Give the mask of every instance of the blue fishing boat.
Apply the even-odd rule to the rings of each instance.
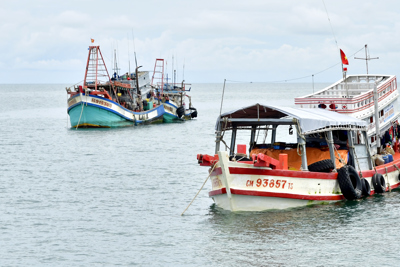
[[[149,123],[163,122],[164,105],[154,97],[155,95],[150,83],[149,74],[147,71],[138,71],[139,67],[136,68],[135,73],[127,73],[123,75],[119,75],[115,71],[111,79],[103,59],[99,46],[90,46],[83,85],[67,88],[68,100],[68,112],[70,119],[71,127],[75,128],[102,127],[106,128],[130,126]]]
[[[156,95],[156,100],[160,102],[164,107],[165,112],[163,116],[163,122],[169,123],[174,122],[179,122],[192,119],[197,117],[197,110],[192,106],[191,97],[186,93],[191,91],[190,87],[187,91],[186,86],[187,85],[183,80],[181,84],[175,83],[168,83],[168,79],[164,83],[164,59],[156,59],[151,85],[155,89]]]

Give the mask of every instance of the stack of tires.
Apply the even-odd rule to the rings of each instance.
[[[371,187],[369,183],[366,179],[360,179],[360,178],[355,168],[349,165],[346,165],[338,170],[338,180],[339,186],[344,197],[348,200],[353,200],[361,198],[363,196],[371,196]],[[316,162],[308,166],[309,171],[320,172],[331,172],[334,168],[333,162],[329,159]],[[376,193],[384,193],[386,190],[386,183],[384,178],[382,174],[375,173],[372,178],[372,184],[374,189]],[[399,178],[400,181],[400,175]]]

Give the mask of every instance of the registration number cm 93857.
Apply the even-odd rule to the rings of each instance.
[[[251,180],[247,180],[246,185],[246,187],[263,187],[288,189],[293,189],[293,183],[287,183],[287,180],[283,180],[277,179],[279,180],[269,179],[258,179],[255,181]]]

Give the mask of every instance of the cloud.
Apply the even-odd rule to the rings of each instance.
[[[325,4],[321,1],[308,0],[300,1],[209,1],[145,1],[140,2],[126,1],[111,2],[103,0],[95,1],[57,1],[39,0],[34,2],[29,1],[5,2],[0,12],[0,80],[5,83],[31,82],[44,83],[74,83],[83,77],[91,37],[100,45],[109,70],[113,61],[113,54],[116,49],[119,64],[124,72],[134,66],[134,49],[142,69],[153,70],[155,58],[166,58],[171,76],[172,62],[180,75],[185,63],[185,79],[191,82],[208,82],[221,81],[225,78],[258,81],[271,81],[305,76],[317,73],[339,62],[337,45],[350,56],[367,44],[372,57],[381,58],[370,63],[371,70],[381,73],[396,73],[399,69],[396,63],[400,58],[398,51],[400,42],[399,3],[393,0],[388,0],[384,5],[371,1],[333,1],[325,0]],[[331,82],[340,78],[340,66],[318,74],[315,79],[322,82]],[[365,73],[365,62],[358,60],[350,57],[349,73]],[[325,9],[325,5],[329,14],[329,21]],[[299,81],[309,82],[309,78]],[[365,55],[360,51],[357,56]],[[45,74],[51,72],[51,77]]]

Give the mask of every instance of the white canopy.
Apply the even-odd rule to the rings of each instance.
[[[335,112],[317,108],[312,109],[308,108],[303,108],[281,107],[269,105],[264,105],[256,103],[257,104],[222,114],[217,121],[217,127],[219,122],[225,118],[232,119],[236,122],[243,120],[241,126],[247,122],[261,122],[259,124],[268,124],[268,119],[272,119],[274,120],[286,117],[291,117],[297,119],[298,122],[301,129],[301,134],[308,134],[322,131],[339,129],[346,130],[366,130],[367,122],[353,117]],[[231,127],[231,122],[229,124],[227,128]]]

